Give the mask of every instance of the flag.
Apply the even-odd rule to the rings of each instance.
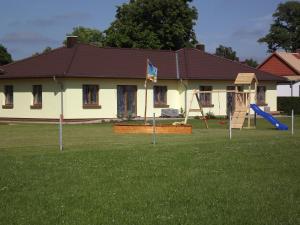
[[[155,83],[157,82],[157,77],[158,71],[157,67],[155,67],[148,59],[147,68],[147,79],[148,79]]]

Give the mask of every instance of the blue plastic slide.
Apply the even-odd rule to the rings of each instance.
[[[263,111],[255,104],[250,104],[251,109],[253,109],[257,114],[261,116],[268,121],[273,125],[277,128],[275,129],[282,130],[288,130],[288,126],[287,126],[284,124],[283,124],[276,119],[271,115]]]

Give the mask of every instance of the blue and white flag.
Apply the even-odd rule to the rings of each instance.
[[[158,68],[156,67],[148,60],[147,67],[147,79],[151,80],[152,82],[156,83],[157,81]]]

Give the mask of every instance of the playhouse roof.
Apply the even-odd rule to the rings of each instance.
[[[285,79],[257,69],[244,65],[240,63],[216,56],[197,49],[181,49],[177,51],[142,49],[110,48],[100,48],[92,45],[82,44],[76,44],[72,47],[61,47],[46,53],[31,57],[0,67],[3,71],[0,74],[0,79],[19,78],[50,78],[54,76],[64,78],[79,77],[120,78],[145,79],[147,57],[158,69],[158,79],[170,79],[177,80],[181,79],[198,80],[235,80],[238,73],[255,73],[258,80],[275,81],[283,81]]]
[[[234,83],[235,84],[246,85],[248,85],[246,84],[251,85],[254,79],[254,82],[258,82],[255,74],[253,73],[239,73]]]

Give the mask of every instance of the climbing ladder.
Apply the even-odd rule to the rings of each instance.
[[[246,115],[250,113],[250,92],[236,92],[235,95],[235,109],[232,115],[232,119],[231,124],[232,122],[232,128],[241,129],[243,128],[243,125],[245,121]]]
[[[232,120],[231,125],[232,123],[232,128],[241,129],[242,129],[246,116],[247,112],[247,108],[242,109],[236,110],[235,110],[232,116]]]

